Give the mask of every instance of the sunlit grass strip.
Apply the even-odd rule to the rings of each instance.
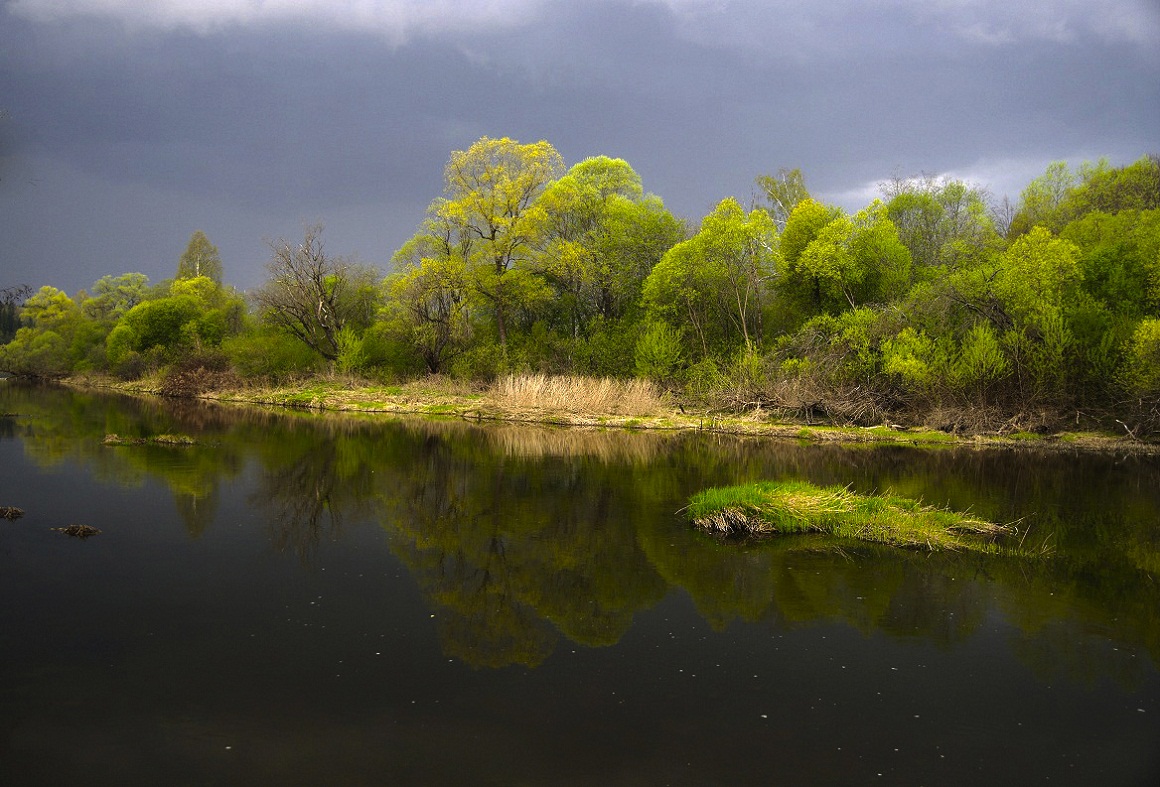
[[[820,533],[914,549],[998,551],[991,539],[1008,532],[1009,528],[949,510],[922,505],[919,501],[890,495],[859,495],[842,486],[820,487],[804,482],[757,482],[745,485],[708,489],[694,495],[685,511],[689,519],[702,530],[724,536],[768,536],[797,533]]]

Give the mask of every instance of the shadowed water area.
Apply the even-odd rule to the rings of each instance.
[[[628,433],[229,409],[198,403],[132,398],[0,382],[0,505],[21,507],[24,517],[0,525],[0,784],[108,784],[861,785],[1151,785],[1160,777],[1160,459],[894,447],[841,447],[694,433]],[[692,530],[678,512],[696,490],[760,479],[798,479],[870,493],[887,490],[1019,527],[1009,544],[1033,556],[913,552],[800,535],[753,545],[723,544]],[[130,438],[187,435],[196,445],[105,445],[108,433]],[[83,541],[50,529],[76,523],[103,531]]]

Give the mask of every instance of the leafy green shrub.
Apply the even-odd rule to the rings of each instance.
[[[110,363],[110,370],[113,375],[124,381],[131,381],[140,379],[147,371],[147,364],[143,355],[134,350],[128,350],[114,363]]]
[[[576,369],[583,374],[601,377],[629,377],[635,375],[635,348],[641,330],[639,325],[628,320],[608,321],[598,318],[590,322],[590,331],[587,339],[579,341],[574,350]]]
[[[364,371],[376,370],[380,376],[397,379],[418,376],[425,370],[425,362],[410,337],[409,328],[390,322],[379,321],[369,328],[361,336],[361,345],[365,358]]]
[[[477,381],[494,381],[497,377],[505,372],[508,364],[504,357],[502,348],[497,344],[484,344],[469,349],[457,357],[451,364],[450,373],[453,379]]]
[[[684,381],[686,394],[694,399],[699,399],[707,402],[716,398],[725,381],[718,362],[712,358],[706,358],[688,367],[681,375]]]
[[[1160,395],[1160,319],[1147,319],[1140,322],[1125,348],[1126,362],[1123,380],[1128,390],[1137,395]]]
[[[122,322],[115,326],[106,337],[105,341],[106,351],[106,357],[111,367],[116,367],[123,362],[128,355],[135,352],[134,348],[138,342],[136,334],[130,326]]]
[[[927,390],[936,382],[937,372],[932,366],[935,342],[923,332],[907,327],[897,335],[883,342],[882,347],[883,371],[898,378],[905,387],[914,390]]]
[[[50,329],[20,328],[12,342],[0,348],[0,369],[20,375],[36,377],[59,377],[68,374],[71,369],[68,343],[60,334]]]
[[[203,313],[201,304],[194,296],[183,295],[139,303],[127,312],[122,322],[132,329],[137,341],[134,349],[143,352],[152,347],[172,348],[183,344],[189,334],[183,331],[186,324],[200,318]]]
[[[244,378],[261,378],[282,379],[319,370],[321,358],[318,354],[294,337],[277,330],[263,330],[227,338],[220,347],[237,372]]]
[[[663,382],[671,379],[683,360],[683,350],[681,332],[671,327],[664,321],[654,321],[647,325],[637,340],[634,355],[636,376]]]
[[[1009,365],[998,338],[989,323],[981,322],[973,327],[963,339],[959,353],[952,369],[953,380],[959,388],[970,388],[984,385],[1000,378],[1008,371]]]
[[[573,354],[578,341],[551,329],[543,320],[532,323],[528,332],[510,336],[508,345],[506,370],[510,372],[531,372],[551,375],[568,373],[574,371]]]
[[[363,346],[362,338],[349,326],[344,326],[336,335],[337,351],[336,365],[339,371],[345,374],[350,374],[361,371],[367,366],[368,356]]]

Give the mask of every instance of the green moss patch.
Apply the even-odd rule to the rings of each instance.
[[[707,489],[693,496],[684,512],[694,525],[707,532],[726,537],[769,537],[782,534],[818,533],[912,549],[998,551],[994,538],[1009,532],[1009,528],[954,511],[922,505],[920,501],[889,495],[861,495],[843,487],[820,487],[804,482],[760,482],[737,486]]]

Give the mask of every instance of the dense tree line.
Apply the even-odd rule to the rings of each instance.
[[[223,284],[222,260],[204,233],[195,231],[172,279],[153,285],[141,274],[108,275],[74,297],[49,286],[34,292],[9,286],[0,305],[0,369],[44,377],[94,370],[126,378],[202,367],[242,378],[276,379],[331,370],[395,379],[434,373],[484,380],[519,371],[652,378],[695,400],[735,407],[768,406],[862,423],[905,419],[954,426],[1036,412],[1043,421],[1084,413],[1121,420],[1132,433],[1160,428],[1160,162],[1147,156],[1128,166],[1054,163],[1014,201],[994,202],[968,183],[931,177],[897,178],[883,185],[881,197],[853,215],[812,198],[798,169],[756,178],[760,195],[749,208],[727,197],[694,227],[672,215],[625,161],[601,156],[567,167],[551,144],[486,138],[450,155],[444,188],[413,237],[396,252],[388,276],[324,250],[321,226],[307,227],[302,242],[273,242],[266,283],[247,296]]]

